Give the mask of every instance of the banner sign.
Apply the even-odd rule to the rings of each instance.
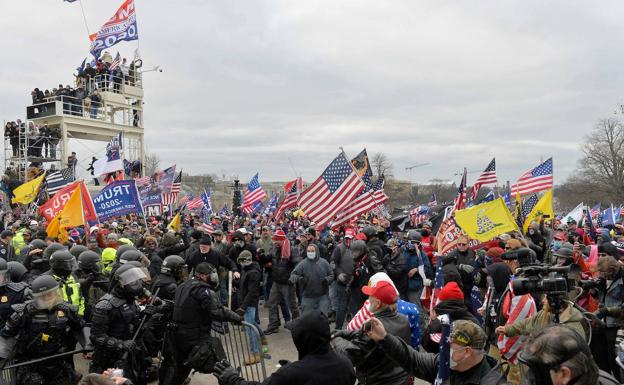
[[[140,186],[139,189],[140,199],[143,207],[145,208],[152,205],[162,205],[162,192],[158,185],[154,183],[150,183],[145,185]]]
[[[168,193],[170,192],[175,178],[175,174],[176,164],[162,171],[158,171],[154,174],[153,179],[153,183],[157,183],[161,191]]]
[[[145,215],[146,217],[155,216],[159,216],[163,214],[163,208],[161,204],[154,204],[152,205],[144,206]]]
[[[114,182],[104,187],[100,193],[92,198],[96,212],[101,221],[111,217],[121,216],[133,213],[143,213],[138,191],[134,180],[124,180]]]
[[[79,181],[71,184],[58,191],[55,195],[42,205],[39,208],[39,213],[49,221],[50,221],[60,213],[69,199],[71,195],[79,184],[81,187],[82,199],[82,203],[85,221],[97,221],[97,215],[88,190],[83,181]]]
[[[138,39],[138,34],[135,11],[134,0],[126,0],[119,8],[113,16],[102,26],[98,32],[89,36],[92,43],[90,51],[95,58],[99,58],[101,52],[113,46],[121,41],[130,41]]]

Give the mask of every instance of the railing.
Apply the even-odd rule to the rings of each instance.
[[[240,368],[240,375],[248,381],[255,381],[262,382],[266,377],[265,355],[262,351],[261,340],[260,334],[256,326],[245,322],[240,325],[236,325],[231,323],[220,323],[224,326],[220,331],[217,323],[213,323],[213,330],[211,335],[219,339],[224,349],[226,357],[234,368]],[[255,338],[259,349],[260,361],[250,365],[245,365],[245,361],[250,360],[254,353],[251,348],[252,344],[249,338]]]

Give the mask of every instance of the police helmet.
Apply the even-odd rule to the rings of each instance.
[[[117,260],[120,260],[123,254],[128,251],[132,250],[136,250],[136,248],[132,245],[130,245],[126,244],[126,245],[119,246],[116,252],[116,256]]]
[[[163,262],[161,268],[161,273],[174,273],[180,270],[186,265],[184,259],[179,256],[175,255],[171,255],[166,257]]]
[[[67,248],[63,245],[59,243],[52,243],[46,247],[43,253],[43,258],[47,260],[50,259],[51,256],[54,252],[62,250],[67,250]]]
[[[99,271],[99,264],[101,260],[100,255],[93,251],[90,250],[86,250],[79,254],[78,261],[78,265],[80,269],[94,271]]]
[[[32,292],[33,296],[37,297],[54,290],[58,290],[59,284],[52,276],[48,275],[43,275],[38,277],[32,282],[31,287]]]
[[[135,261],[140,262],[143,257],[143,253],[135,249],[131,249],[131,250],[124,251],[122,255],[119,258],[119,263],[122,265],[130,261]]]
[[[7,266],[9,278],[13,282],[19,282],[23,281],[25,275],[26,275],[27,271],[26,267],[21,263],[17,261],[7,261]]]
[[[29,245],[31,248],[32,249],[38,249],[45,250],[48,245],[44,240],[38,239],[33,239],[29,244]]]
[[[80,256],[80,254],[88,249],[86,246],[82,245],[73,245],[75,246],[71,247],[70,252],[77,260],[79,256]]]
[[[73,263],[75,259],[71,252],[64,250],[58,250],[51,255],[49,260],[50,266],[53,270],[72,271]]]

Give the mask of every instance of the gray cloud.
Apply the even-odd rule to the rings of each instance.
[[[191,173],[238,174],[244,180],[260,170],[262,180],[285,180],[293,177],[290,161],[306,180],[315,179],[342,146],[353,156],[364,146],[372,154],[381,150],[389,155],[398,177],[424,182],[432,178],[453,179],[461,169],[480,170],[496,155],[500,181],[512,180],[544,158],[554,156],[556,181],[562,181],[574,168],[580,153],[578,144],[599,118],[611,115],[620,100],[623,28],[620,19],[624,6],[616,1],[601,2],[598,8],[581,1],[441,2],[410,1],[376,2],[371,0],[334,2],[325,0],[311,2],[269,1],[241,2],[137,0],[140,47],[146,66],[161,65],[165,72],[145,74],[146,141],[150,151],[159,153],[163,164],[175,163]],[[31,87],[48,88],[71,81],[71,73],[87,54],[88,44],[79,5],[59,1],[24,0],[0,3],[3,63],[0,67],[0,114],[7,120],[23,114]],[[83,0],[91,31],[95,31],[122,1]],[[71,147],[84,157],[103,150],[104,144],[71,142]],[[114,49],[129,57],[137,44],[124,42]],[[403,168],[419,162],[432,163],[409,173]]]

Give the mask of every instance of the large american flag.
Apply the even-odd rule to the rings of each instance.
[[[384,176],[380,175],[374,185],[371,186],[370,178],[362,178],[366,187],[356,199],[337,214],[336,218],[332,223],[331,227],[333,228],[338,227],[348,222],[353,218],[356,218],[360,215],[375,208],[389,200],[383,189],[384,185]]]
[[[301,177],[289,182],[284,186],[284,190],[286,194],[284,200],[279,207],[275,216],[276,220],[280,218],[286,210],[296,207],[303,186]]]
[[[509,295],[505,296],[505,298],[500,298],[503,302],[503,308],[509,308],[509,314],[505,325],[510,325],[516,322],[533,316],[536,312],[536,305],[531,295],[527,294],[519,296],[511,296],[513,292],[511,289],[512,285],[511,281],[509,284]],[[513,364],[517,363],[517,355],[521,350],[527,337],[523,336],[508,337],[504,335],[499,335],[498,338],[497,345],[502,355]]]
[[[466,185],[467,171],[465,167],[462,178],[462,179],[458,188],[458,192],[456,197],[454,203],[452,211],[453,212],[460,210],[466,207]]]
[[[205,234],[212,235],[215,230],[213,225],[211,223],[207,222],[204,222],[200,225],[199,230],[201,231],[205,233]]]
[[[485,185],[496,184],[497,180],[495,166],[495,158],[493,158],[486,168],[477,179],[474,183],[471,190],[471,198],[470,196],[471,202],[475,200],[481,187]]]
[[[265,192],[260,185],[258,179],[258,172],[252,178],[246,188],[243,202],[241,206],[242,211],[246,214],[252,213],[256,207],[255,203],[259,202],[267,196]]]
[[[174,180],[171,187],[171,193],[178,193],[182,190],[181,189],[182,171],[180,171]]]
[[[415,227],[416,226],[428,220],[430,207],[424,205],[420,205],[411,210],[409,214],[411,224]]]
[[[112,71],[116,69],[121,63],[121,57],[119,52],[117,52],[116,56],[110,64],[109,66],[109,70]]]
[[[202,197],[196,197],[198,198],[191,199],[191,197],[188,197],[188,201],[186,203],[186,207],[188,210],[192,210],[202,208],[203,206],[203,202],[201,198]]]
[[[553,162],[551,157],[548,160],[521,175],[516,183],[512,185],[512,192],[514,195],[518,193],[522,195],[546,190],[553,187]]]
[[[163,205],[167,205],[173,207],[177,199],[178,195],[178,193],[170,192],[172,193],[162,193],[162,203]]]
[[[54,195],[58,191],[64,187],[74,182],[73,172],[71,168],[65,168],[58,171],[48,174],[45,179],[47,191],[50,196]]]
[[[357,196],[365,187],[361,179],[353,169],[351,163],[346,158],[342,152],[331,162],[318,179],[301,194],[299,201],[299,206],[304,211],[307,216],[316,222],[317,227],[321,227],[328,222]]]

